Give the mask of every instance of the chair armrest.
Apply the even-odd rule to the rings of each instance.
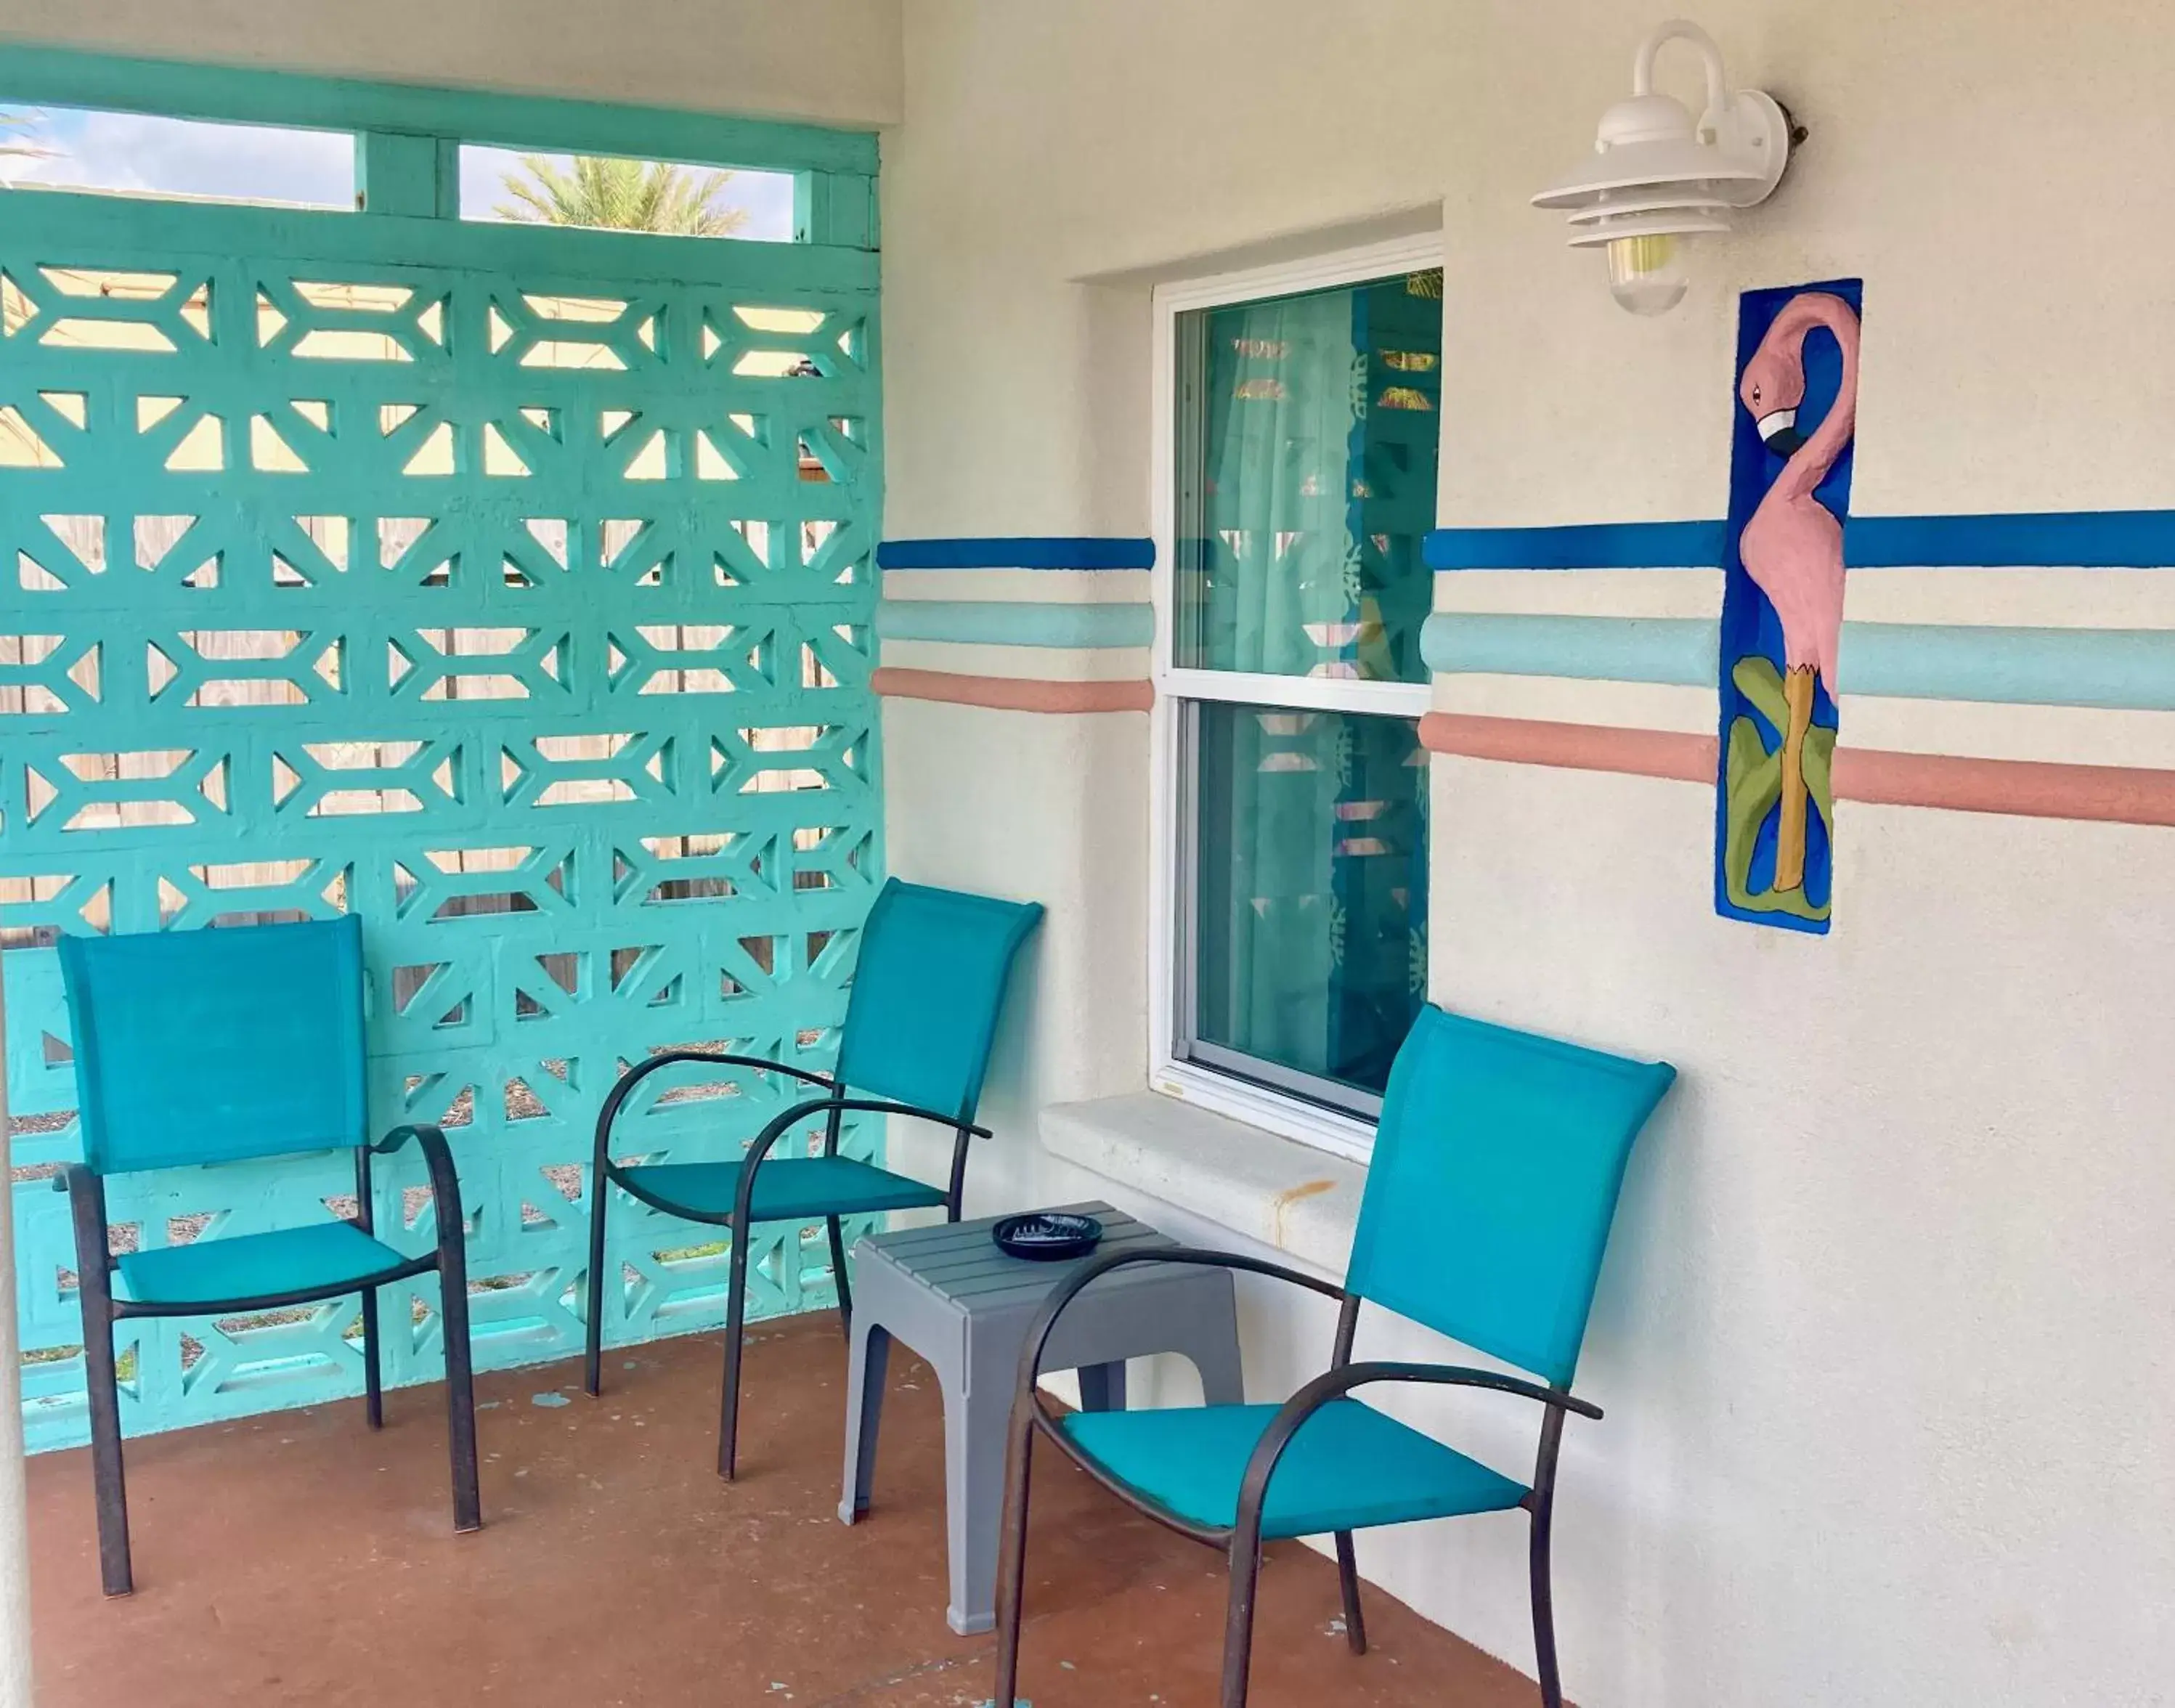
[[[1285,1402],[1255,1445],[1241,1483],[1234,1534],[1235,1548],[1258,1544],[1261,1520],[1270,1478],[1289,1442],[1308,1419],[1325,1405],[1360,1386],[1386,1380],[1476,1388],[1517,1395],[1558,1411],[1597,1419],[1603,1415],[1599,1407],[1565,1392],[1514,1377],[1473,1368],[1393,1362],[1368,1362],[1347,1364],[1315,1378]]]
[[[396,1127],[366,1147],[374,1154],[392,1154],[413,1139],[422,1152],[433,1196],[442,1252],[449,1242],[458,1248],[465,1237],[465,1226],[458,1175],[445,1136],[440,1127],[422,1123]]]
[[[804,1103],[803,1109],[837,1108],[846,1112],[871,1112],[902,1115],[950,1128],[975,1137],[991,1138],[991,1130],[962,1119],[924,1108],[887,1099],[837,1096]]]
[[[833,1089],[830,1077],[781,1062],[751,1056],[692,1050],[671,1050],[659,1053],[632,1067],[618,1079],[599,1109],[595,1135],[595,1151],[599,1162],[606,1157],[610,1131],[622,1106],[636,1087],[653,1074],[666,1067],[685,1062],[699,1062],[778,1072],[803,1083]]]
[[[1031,1403],[1039,1375],[1042,1353],[1060,1315],[1078,1294],[1098,1277],[1128,1265],[1163,1262],[1223,1268],[1258,1274],[1310,1289],[1342,1303],[1347,1296],[1343,1288],[1287,1266],[1243,1255],[1201,1248],[1170,1247],[1110,1254],[1087,1265],[1051,1293],[1029,1326],[1022,1351],[1017,1398]]]
[[[778,1139],[800,1121],[817,1113],[871,1112],[904,1115],[955,1129],[963,1136],[990,1136],[990,1130],[940,1113],[892,1100],[835,1096],[808,1099],[782,1112],[767,1123],[744,1152],[735,1197],[735,1228],[743,1234],[750,1224],[748,1219],[758,1168]]]

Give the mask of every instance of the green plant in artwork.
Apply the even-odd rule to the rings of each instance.
[[[1741,714],[1731,723],[1725,753],[1723,873],[1731,904],[1749,912],[1787,913],[1814,922],[1828,919],[1832,902],[1812,904],[1803,887],[1754,893],[1750,887],[1750,872],[1759,829],[1781,801],[1784,784],[1784,751],[1780,746],[1770,753],[1754,717]],[[1788,729],[1792,708],[1782,676],[1774,663],[1762,655],[1741,658],[1732,670],[1732,680],[1739,693],[1778,729]],[[1802,756],[1803,785],[1831,838],[1833,832],[1832,767],[1837,731],[1815,723],[1805,731]]]
[[[693,236],[723,236],[738,230],[748,219],[746,209],[717,206],[715,198],[735,174],[724,170],[701,171],[668,163],[606,156],[574,155],[569,171],[544,155],[522,155],[524,176],[508,174],[502,182],[513,201],[496,206],[500,217],[516,222],[633,230]]]

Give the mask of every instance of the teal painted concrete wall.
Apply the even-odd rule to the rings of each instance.
[[[871,137],[176,68],[141,68],[0,49],[0,101],[104,100],[218,117],[300,117],[370,130],[378,205],[353,214],[0,192],[0,269],[8,282],[0,402],[35,452],[0,460],[0,880],[26,1417],[34,1447],[84,1438],[67,1206],[46,1177],[79,1151],[53,940],[62,931],[170,930],[354,911],[366,930],[374,1121],[443,1124],[463,1175],[480,1361],[507,1365],[577,1351],[593,1119],[621,1066],[664,1044],[708,1044],[827,1065],[860,921],[883,869],[875,702],[869,691],[882,470]],[[648,152],[800,171],[805,242],[774,245],[460,223],[431,188],[441,147],[473,119],[494,143]],[[122,1328],[125,1427],[158,1429],[360,1391],[350,1304],[260,1322],[132,1322]],[[111,1215],[139,1244],[253,1231],[341,1212],[353,1179],[344,1157],[117,1179]],[[615,1206],[610,1343],[706,1327],[722,1319],[723,1261],[700,1228]],[[730,1156],[778,1105],[773,1086],[739,1075],[672,1078],[621,1120],[629,1154]],[[766,1228],[751,1282],[766,1314],[829,1302],[822,1240]],[[388,1306],[388,1380],[430,1380],[441,1369],[434,1278]],[[420,1172],[382,1168],[378,1226],[406,1249],[433,1238]],[[440,139],[406,151],[384,137],[420,126]]]

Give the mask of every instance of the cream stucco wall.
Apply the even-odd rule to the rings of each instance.
[[[901,107],[898,0],[622,0],[614,4],[558,7],[509,0],[385,0],[361,6],[318,0],[0,0],[0,37],[147,57],[203,61],[437,85],[474,86],[619,102],[864,126],[895,122]]]
[[[1678,1062],[1684,1079],[1634,1164],[1581,1379],[1610,1418],[1572,1431],[1557,1548],[1566,1685],[1588,1708],[2165,1702],[2175,1663],[2175,1461],[2162,1420],[2175,1394],[2175,1148],[2165,1033],[2175,982],[2175,832],[1844,805],[1835,933],[1809,939],[1717,920],[1709,901],[1712,794],[1684,783],[1436,761],[1433,994],[1452,1006]],[[1712,257],[1680,310],[1655,323],[1625,317],[1527,196],[1575,158],[1659,8],[1617,0],[1324,7],[1294,0],[906,0],[906,123],[886,144],[889,534],[901,536],[1147,531],[1147,279],[1278,238],[1440,210],[1447,254],[1443,520],[1478,525],[1713,517],[1725,507],[1735,292],[1747,285],[1862,274],[1866,328],[1854,507],[1862,514],[2175,506],[2161,416],[2175,343],[2159,162],[2174,141],[2175,29],[2147,5],[1708,4],[1737,79],[1771,88],[1813,133],[1784,190]],[[1141,1084],[1142,981],[1124,952],[1144,913],[1146,723],[892,707],[887,719],[892,863],[904,876],[1039,895],[1054,911],[1031,1001],[1032,1079],[1007,1091],[974,1188],[985,1203],[1093,1187],[1037,1150],[1027,1106]],[[1385,1587],[1516,1664],[1530,1667],[1519,1525],[1494,1519],[1363,1537],[1362,1569]],[[1250,1294],[1248,1350],[1264,1398],[1286,1391],[1326,1326]],[[1417,1413],[1516,1470],[1521,1419],[1456,1402]],[[1361,1349],[1440,1354],[1416,1331],[1384,1327]]]

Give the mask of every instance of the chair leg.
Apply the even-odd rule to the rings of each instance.
[[[362,1348],[366,1385],[366,1409],[367,1426],[374,1431],[383,1427],[381,1342],[380,1344],[377,1289],[372,1287],[363,1291],[361,1300]]]
[[[718,1467],[719,1476],[729,1481],[735,1480],[736,1467],[737,1418],[740,1382],[749,1242],[747,1228],[735,1226],[731,1230],[731,1248]]]
[[[472,1360],[464,1256],[458,1245],[442,1245],[440,1261],[442,1290],[441,1317],[444,1332],[452,1478],[456,1532],[469,1532],[481,1529]]]
[[[1242,1532],[1233,1537],[1229,1561],[1229,1581],[1220,1708],[1245,1708],[1248,1694],[1251,1640],[1261,1559],[1259,1532],[1249,1534]]]
[[[601,1163],[593,1168],[585,1331],[584,1391],[592,1397],[600,1395],[601,1335],[605,1282],[605,1217],[611,1185]]]
[[[118,1402],[117,1373],[110,1299],[101,1275],[94,1288],[88,1270],[80,1272],[86,1370],[95,1503],[102,1587],[106,1597],[123,1596],[133,1591]]]
[[[840,1217],[833,1214],[826,1218],[842,1332],[845,1334],[850,1344],[852,1306],[851,1292]]]
[[[1367,1646],[1352,1532],[1336,1532],[1336,1544],[1346,1634],[1349,1650],[1355,1655],[1364,1655]]]
[[[995,1618],[998,1641],[995,1684],[992,1708],[1015,1708],[1023,1603],[1023,1583],[1034,1430],[1026,1408],[1033,1403],[1031,1396],[1017,1400],[1011,1423],[1006,1467],[1006,1486],[1001,1532]]]
[[[1536,1673],[1544,1708],[1563,1708],[1553,1613],[1550,1564],[1550,1512],[1545,1505],[1534,1513],[1531,1542],[1530,1570],[1536,1656]]]

